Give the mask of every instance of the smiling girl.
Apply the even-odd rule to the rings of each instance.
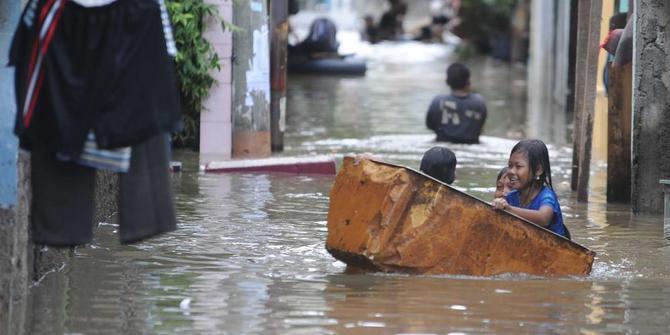
[[[503,209],[539,225],[569,239],[570,233],[564,224],[559,202],[552,185],[549,156],[546,146],[541,140],[523,140],[516,144],[512,150],[508,163],[508,169],[507,176],[510,182],[510,186],[513,190],[504,198],[494,198],[492,205],[494,209]]]

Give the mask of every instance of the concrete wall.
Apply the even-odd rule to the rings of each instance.
[[[13,84],[13,70],[7,67],[0,65],[0,334],[12,333],[10,320],[21,319],[20,313],[14,311],[23,309],[19,306],[15,306],[27,292],[28,277],[27,250],[27,226],[24,219],[26,210],[23,205],[19,208],[18,204],[25,205],[26,201],[18,201],[18,169],[17,165],[18,155],[17,141],[12,131],[15,111]],[[17,23],[21,5],[19,1],[1,1],[0,6],[0,64],[6,64],[9,47],[12,35]]]
[[[242,29],[233,35],[233,51],[235,58],[233,65],[233,107],[232,112],[233,128],[232,157],[237,158],[245,158],[268,157],[271,153],[271,135],[270,112],[271,93],[270,88],[270,46],[267,1],[263,0],[242,0],[233,2],[234,24]]]
[[[568,92],[568,68],[570,17],[570,1],[542,0],[532,0],[531,7],[530,40],[528,70],[528,119],[527,130],[528,137],[541,139],[558,145],[567,143],[566,122],[566,104]]]
[[[0,334],[16,334],[18,329],[22,325],[25,318],[26,299],[32,271],[31,256],[28,239],[28,214],[29,196],[28,192],[21,192],[21,196],[15,200],[18,205],[0,210]],[[23,172],[20,177],[22,184],[21,190],[27,190],[29,186],[24,183],[26,179]],[[21,164],[22,168],[27,162],[26,157],[22,155]],[[23,167],[20,171],[30,171]],[[12,168],[16,169],[16,165]]]
[[[72,255],[73,249],[68,248],[60,249],[51,248],[41,245],[34,245],[30,240],[29,217],[31,196],[30,187],[30,154],[20,153],[18,163],[18,190],[17,205],[10,210],[0,210],[0,335],[9,334],[24,334],[24,327],[30,304],[28,298],[30,285],[38,281],[50,272],[64,268]],[[101,172],[96,175],[96,211],[94,219],[94,223],[106,221],[117,211],[118,177],[111,173]]]
[[[12,131],[13,127],[15,111],[15,105],[11,103],[4,103],[7,101],[14,101],[13,79],[13,71],[11,68],[4,66],[8,60],[8,52],[13,32],[16,27],[20,10],[20,2],[16,0],[5,0],[0,3],[0,79],[0,101],[2,101],[0,112],[0,207],[8,207],[16,204],[17,190],[17,172],[16,168],[18,155],[17,146],[17,141]]]
[[[663,208],[662,190],[658,180],[670,178],[670,40],[667,33],[670,28],[670,2],[666,0],[640,0],[636,3],[634,52],[633,95],[632,172],[632,207],[635,212],[661,213]]]

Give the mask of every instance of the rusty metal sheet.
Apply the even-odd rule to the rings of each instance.
[[[506,273],[526,273],[536,275],[586,275],[590,274],[595,252],[508,212],[493,210],[489,204],[409,168],[367,159],[356,160],[346,156],[331,191],[326,248],[333,256],[349,265],[382,271],[397,271],[420,274],[456,274],[488,276]]]

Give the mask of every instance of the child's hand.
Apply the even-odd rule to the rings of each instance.
[[[492,205],[493,209],[506,210],[507,210],[511,207],[510,206],[506,200],[507,199],[501,198],[497,198],[492,201]]]

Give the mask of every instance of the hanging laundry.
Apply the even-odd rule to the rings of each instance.
[[[128,147],[107,150],[99,148],[95,140],[95,136],[93,132],[90,132],[87,139],[81,155],[76,158],[68,157],[61,154],[57,155],[60,160],[67,161],[73,161],[79,164],[100,170],[104,170],[113,172],[124,173],[128,172],[132,149]]]
[[[17,120],[15,129],[24,148],[31,148],[37,131],[47,131],[56,143],[56,149],[64,155],[75,157],[81,153],[90,130],[94,132],[99,148],[106,149],[130,146],[159,134],[178,130],[181,124],[177,86],[172,56],[175,50],[168,21],[161,0],[117,0],[102,7],[85,7],[77,2],[66,0],[32,0],[27,6],[13,42],[10,57],[10,64],[16,67],[17,104],[22,115]],[[40,129],[39,124],[51,120],[47,129]]]
[[[167,134],[180,129],[181,119],[174,65],[176,50],[168,15],[163,0],[29,0],[24,11],[12,43],[9,60],[15,71],[17,114],[15,129],[22,147],[31,151],[31,177],[33,194],[31,212],[32,236],[35,243],[57,246],[70,246],[88,243],[92,240],[96,168],[120,173],[118,221],[121,243],[132,243],[176,229],[176,222],[168,174]]]
[[[131,165],[128,173],[120,174],[119,189],[119,235],[122,243],[134,243],[161,233],[171,231],[176,228],[175,212],[172,201],[169,173],[168,149],[166,143],[169,139],[164,135],[160,135],[132,147],[133,153],[131,160]]]
[[[36,146],[31,153],[31,169],[32,191],[31,217],[32,239],[34,243],[55,246],[69,246],[89,243],[92,239],[95,223],[93,219],[95,211],[95,170],[72,162],[66,162],[59,159],[44,146]],[[128,172],[119,174],[118,217],[120,239],[122,243],[134,243],[177,228],[168,172],[167,136],[161,134],[132,147],[133,152]]]

